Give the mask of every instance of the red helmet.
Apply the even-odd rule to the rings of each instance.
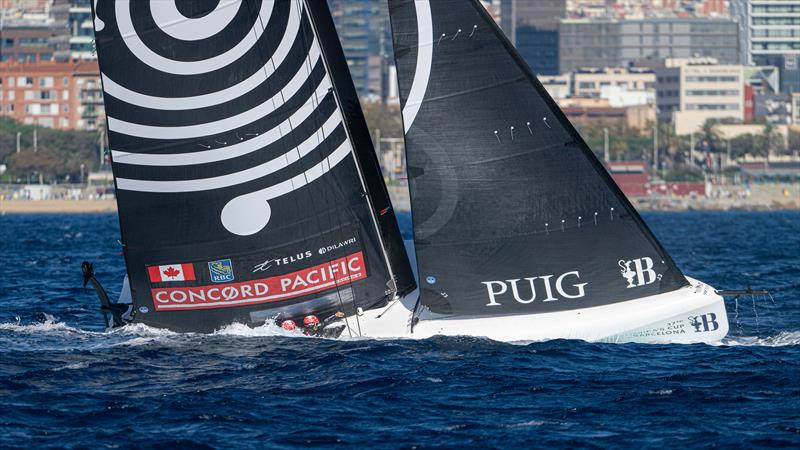
[[[305,317],[304,316],[303,322],[305,326],[310,326],[319,323],[319,319],[314,315],[309,315]]]
[[[294,321],[292,320],[286,320],[281,323],[281,327],[287,331],[291,331],[295,329],[296,325]]]

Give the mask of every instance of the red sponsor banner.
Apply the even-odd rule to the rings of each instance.
[[[232,307],[282,301],[331,289],[343,284],[348,284],[368,277],[362,251],[329,262],[284,275],[236,283],[172,288],[159,288],[151,289],[155,309],[159,311],[170,310],[190,310]]]

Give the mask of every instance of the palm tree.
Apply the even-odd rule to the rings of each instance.
[[[705,140],[707,143],[709,151],[716,152],[719,147],[718,143],[722,140],[719,132],[716,127],[718,121],[714,119],[709,119],[704,122],[701,128],[700,135],[701,140]]]
[[[783,153],[784,143],[783,135],[771,124],[767,123],[764,128],[763,133],[766,149],[766,156],[768,160],[771,153],[779,154]]]

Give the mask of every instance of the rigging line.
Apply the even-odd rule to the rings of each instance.
[[[342,229],[340,220],[336,225],[332,216],[332,212],[331,208],[327,208],[328,226],[324,229],[318,215],[317,223],[320,230],[320,235],[325,236],[332,236],[332,232],[335,224],[338,231]],[[342,287],[334,276],[334,284],[336,287],[336,294],[340,308],[343,313],[345,309],[342,295]],[[292,0],[293,6],[298,8],[302,23],[304,6],[301,0],[298,1]],[[303,41],[304,47],[308,45],[308,39],[302,28],[298,33],[298,37]],[[352,287],[351,283],[347,283],[354,309],[356,308],[355,299],[355,293]],[[312,29],[313,34],[310,46],[316,45],[320,45],[320,54],[322,50],[318,37]],[[319,142],[324,142],[327,138],[325,131],[319,127],[314,133],[322,136]],[[326,253],[326,257],[329,270],[333,271],[333,257],[330,253]],[[313,68],[310,59],[307,54],[302,63],[308,66],[309,74]],[[320,100],[316,89],[311,93],[312,103],[315,101],[319,106]],[[352,329],[348,321],[345,318],[345,323],[351,338],[353,337]],[[310,196],[310,201],[314,210],[317,210],[313,196]],[[337,106],[337,110],[333,114],[343,115]],[[307,14],[309,22],[313,21],[311,15]],[[327,68],[324,76],[330,78]],[[359,330],[358,335],[361,335],[359,323]],[[298,159],[300,157],[298,148]],[[311,51],[309,46],[309,53]]]
[[[374,226],[378,243],[391,281],[394,287],[393,295],[396,295],[396,290],[397,280],[389,258],[375,211],[375,209],[369,194],[359,160],[355,152],[355,148],[351,146],[351,152],[356,170],[364,193],[370,219]],[[344,110],[341,99],[336,91],[336,87],[331,78],[333,95],[341,112],[345,131],[349,142],[354,143],[347,121],[344,116]],[[331,72],[330,68],[330,64],[324,51],[320,51],[321,58],[330,77]],[[320,36],[314,21],[311,17],[310,22],[315,35]],[[302,0],[307,2],[310,0]]]
[[[284,137],[282,128],[278,127],[278,131],[280,135],[280,142],[284,149],[283,153],[286,163],[286,167],[290,166],[289,157],[290,150],[287,148],[287,144],[283,137]],[[267,32],[260,13],[257,13],[258,19],[263,33]],[[305,248],[309,248],[308,236],[304,233],[302,236],[302,241]],[[295,129],[290,116],[287,121],[289,128],[289,135]],[[283,94],[283,88],[279,87],[278,93],[280,96],[281,102],[285,104],[285,98]],[[302,12],[301,10],[300,27],[298,31],[298,35],[303,35],[302,24]],[[277,71],[276,70],[275,62],[270,58],[269,62],[271,63],[273,72]],[[306,187],[308,184],[307,173],[303,170],[303,175]],[[259,46],[256,46],[263,60],[266,57]],[[299,202],[292,202],[296,207],[295,214],[299,213]],[[298,154],[298,162],[302,159],[298,148],[294,147]],[[267,76],[267,66],[262,66],[265,76]],[[266,82],[268,86],[272,83],[268,76]],[[313,196],[309,196],[313,209]],[[272,96],[273,107],[274,106],[275,96]],[[294,184],[292,181],[292,188],[294,188]],[[306,55],[303,59],[308,59]],[[317,105],[320,103],[317,100]],[[303,195],[299,193],[297,195]],[[313,106],[313,98],[312,103]]]
[[[387,247],[384,242],[380,227],[374,206],[370,197],[359,159],[355,152],[355,148],[351,146],[351,152],[353,156],[353,160],[358,174],[369,210],[369,215],[374,226],[383,257],[391,279],[396,284],[396,277],[386,249]],[[336,87],[332,85],[332,89],[333,95],[342,114],[344,114],[345,109],[343,106],[341,99],[336,91]],[[343,117],[344,128],[350,143],[354,142],[347,120]],[[320,52],[321,58],[329,74],[331,73],[330,68],[330,64],[324,52]],[[310,21],[316,35],[320,35],[316,29],[316,25],[313,20]]]
[[[337,288],[337,295],[339,299],[341,308],[344,312],[344,303],[342,299],[341,292],[343,289],[347,289],[349,293],[353,309],[359,336],[363,335],[362,334],[358,312],[358,305],[356,301],[356,292],[351,282],[348,280],[346,287],[339,284],[338,280],[334,280]],[[330,224],[329,231],[333,229],[334,222],[336,222],[336,230],[342,230],[342,222],[333,220],[333,209],[327,208],[327,214]],[[347,198],[344,192],[339,181],[335,178],[331,180],[337,186],[341,198]],[[354,226],[352,232],[353,236],[358,236],[359,243],[364,243],[363,237],[358,230],[358,226]],[[359,224],[358,218],[354,213],[350,219],[350,224],[354,223]],[[328,139],[323,128],[317,130],[322,136],[322,140]],[[345,127],[343,115],[337,103],[337,112],[342,118],[342,126]],[[352,338],[352,333],[349,321],[345,320],[345,323]],[[316,91],[311,95],[319,101],[318,93]],[[315,35],[316,43],[321,46],[319,43],[319,36]],[[313,19],[309,13],[309,19],[313,24]],[[329,260],[329,265],[332,264],[333,256]],[[366,265],[366,261],[363,259],[362,264]],[[352,213],[352,209],[348,207],[348,211]],[[306,60],[310,67],[311,61]],[[348,262],[347,255],[344,260]],[[320,55],[323,51],[320,47]],[[325,76],[330,76],[327,72]]]

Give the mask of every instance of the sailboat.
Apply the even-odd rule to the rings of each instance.
[[[478,0],[389,0],[405,136],[414,239],[404,244],[326,2],[306,0],[221,1],[211,10],[178,9],[175,2],[132,2],[120,0],[95,4],[96,41],[103,81],[129,288],[130,316],[122,320],[183,331],[212,331],[235,321],[256,326],[308,314],[340,313],[344,336],[425,338],[436,335],[471,335],[506,341],[532,341],[561,338],[611,342],[709,342],[721,340],[729,330],[724,301],[711,286],[684,276]]]
[[[96,1],[93,6],[97,52],[103,87],[124,254],[132,307],[128,321],[180,331],[210,332],[232,323],[262,324],[277,317],[301,316],[312,311],[318,315],[371,309],[414,290],[416,284],[349,71],[325,2],[293,0],[223,0],[210,7],[207,2],[133,1]]]

